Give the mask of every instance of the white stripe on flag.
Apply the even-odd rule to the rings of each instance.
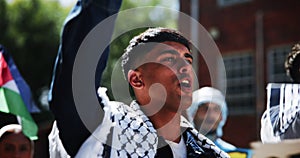
[[[19,94],[20,94],[20,93],[15,81],[13,80],[11,80],[7,82],[1,87],[9,89]]]

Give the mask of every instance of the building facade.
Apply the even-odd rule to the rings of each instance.
[[[243,147],[249,147],[251,141],[260,141],[260,118],[266,107],[266,84],[272,82],[290,82],[289,78],[286,76],[284,68],[284,61],[293,44],[300,41],[300,0],[289,0],[285,1],[279,0],[180,0],[180,11],[189,15],[197,19],[202,26],[210,33],[221,53],[225,67],[226,73],[226,98],[229,109],[229,115],[228,120],[224,128],[224,139],[235,145]],[[210,85],[210,81],[208,71],[205,64],[198,64],[198,76],[199,86]],[[199,57],[199,63],[206,63]],[[186,27],[181,24],[178,29]]]

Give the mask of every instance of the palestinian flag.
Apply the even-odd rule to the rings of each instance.
[[[16,115],[22,126],[23,133],[32,140],[36,140],[37,138],[38,127],[32,118],[24,102],[20,93],[20,90],[17,85],[15,80],[12,75],[11,71],[4,57],[3,53],[3,49],[0,49],[0,111],[5,113],[9,113],[15,115]]]

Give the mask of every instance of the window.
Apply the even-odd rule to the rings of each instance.
[[[254,62],[253,55],[249,53],[243,53],[245,54],[240,54],[227,56],[223,57],[226,71],[227,85],[226,97],[229,110],[229,113],[232,115],[251,113],[249,114],[255,113],[255,87]]]
[[[230,6],[236,4],[247,2],[252,1],[250,0],[217,0],[218,5],[221,7]]]
[[[292,45],[285,45],[287,46],[282,46],[269,49],[268,52],[268,56],[267,58],[268,62],[267,69],[268,67],[267,73],[268,71],[268,79],[267,79],[270,84],[270,82],[274,83],[287,82],[291,82],[290,78],[287,76],[285,71],[284,64],[286,58],[288,54],[291,50]]]

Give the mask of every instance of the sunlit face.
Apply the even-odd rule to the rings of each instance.
[[[149,52],[144,56],[143,63],[145,63],[136,70],[141,71],[141,77],[144,85],[143,90],[147,94],[141,102],[143,102],[147,104],[151,101],[157,101],[161,100],[165,98],[164,103],[164,108],[168,108],[174,111],[185,109],[191,104],[192,100],[193,82],[192,61],[193,61],[191,53],[185,46],[179,43],[170,41],[161,43],[156,46]],[[159,88],[149,88],[156,83],[160,84],[162,86]],[[165,90],[162,90],[161,87],[164,87]],[[151,93],[151,98],[148,94]]]
[[[204,134],[208,133],[210,131],[215,131],[217,128],[219,124],[222,119],[222,113],[221,108],[219,105],[212,103],[206,103],[200,106],[199,107],[194,117],[194,123],[197,130],[198,128],[200,132]]]
[[[0,157],[3,158],[31,158],[31,143],[29,139],[25,137],[22,133],[12,133],[5,136],[0,143]]]

